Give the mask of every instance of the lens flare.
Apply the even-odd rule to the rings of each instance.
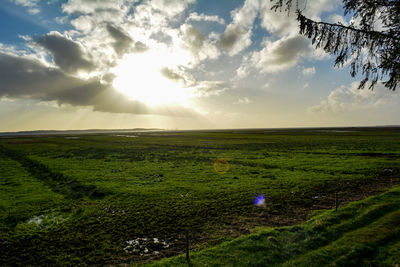
[[[214,170],[219,174],[225,174],[229,169],[229,164],[227,160],[223,159],[219,158],[221,159],[217,159],[214,163]]]
[[[259,195],[259,197],[258,195],[254,201],[254,204],[259,207],[261,207],[265,206],[265,197],[263,195]]]

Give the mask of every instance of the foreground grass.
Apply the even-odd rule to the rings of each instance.
[[[224,243],[213,248],[191,254],[191,266],[305,266],[397,266],[400,262],[400,186],[385,193],[360,201],[354,202],[340,209],[336,212],[333,210],[325,211],[313,217],[304,224],[287,227],[263,229],[256,233],[238,238],[232,241]],[[179,256],[147,265],[150,266],[188,266],[184,256]]]

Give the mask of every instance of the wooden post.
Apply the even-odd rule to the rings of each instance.
[[[335,192],[335,211],[337,211],[338,207],[338,194],[336,190]]]
[[[186,233],[186,259],[189,266],[190,266],[190,262],[189,251],[189,231],[187,228]]]

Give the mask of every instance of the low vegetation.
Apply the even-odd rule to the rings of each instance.
[[[325,211],[313,217],[304,224],[286,227],[264,229],[248,236],[241,237],[229,242],[224,243],[213,248],[192,254],[190,260],[192,266],[325,266],[397,266],[400,262],[400,186],[380,195],[352,203],[337,211],[333,210]],[[188,266],[184,255],[157,262],[147,266]]]
[[[192,250],[198,250],[218,244],[244,234],[250,234],[256,226],[281,226],[304,222],[313,210],[330,209],[335,206],[335,191],[340,205],[379,193],[399,183],[400,163],[400,130],[396,128],[361,128],[357,129],[263,130],[183,132],[141,132],[121,135],[105,134],[0,138],[0,265],[60,265],[142,263],[183,253],[185,249],[185,232],[189,228]],[[223,174],[214,171],[214,162],[218,159],[229,161],[229,170]],[[266,205],[263,209],[252,204],[258,195],[265,195]]]

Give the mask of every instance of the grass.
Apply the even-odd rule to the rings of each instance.
[[[352,203],[336,211],[332,210],[322,212],[303,224],[287,227],[264,229],[248,236],[244,236],[203,251],[192,253],[190,260],[192,266],[397,266],[400,262],[400,186],[375,197],[371,197],[364,200]],[[163,260],[145,266],[188,266],[184,255]]]
[[[35,215],[37,211],[44,210],[50,210],[61,203],[62,197],[54,192],[45,184],[39,181],[23,168],[20,163],[8,158],[1,154],[0,155],[0,171],[1,175],[0,186],[0,207],[1,221],[0,228],[2,233],[11,227],[15,227],[19,222],[27,220]],[[51,198],[53,203],[48,203]]]
[[[0,265],[60,265],[141,263],[182,253],[185,246],[184,237],[185,229],[191,228],[193,248],[199,250],[251,232],[256,226],[282,226],[304,221],[312,210],[332,208],[334,204],[334,192],[338,190],[341,203],[357,200],[379,192],[395,184],[400,173],[400,130],[396,128],[370,128],[344,132],[309,130],[249,130],[194,132],[161,132],[133,133],[138,137],[117,136],[109,134],[70,136],[43,136],[0,139]],[[218,157],[229,161],[230,169],[226,174],[215,173],[213,163]],[[259,194],[265,195],[268,204],[266,209],[255,207],[252,200]],[[396,247],[391,246],[379,252],[382,258]]]

